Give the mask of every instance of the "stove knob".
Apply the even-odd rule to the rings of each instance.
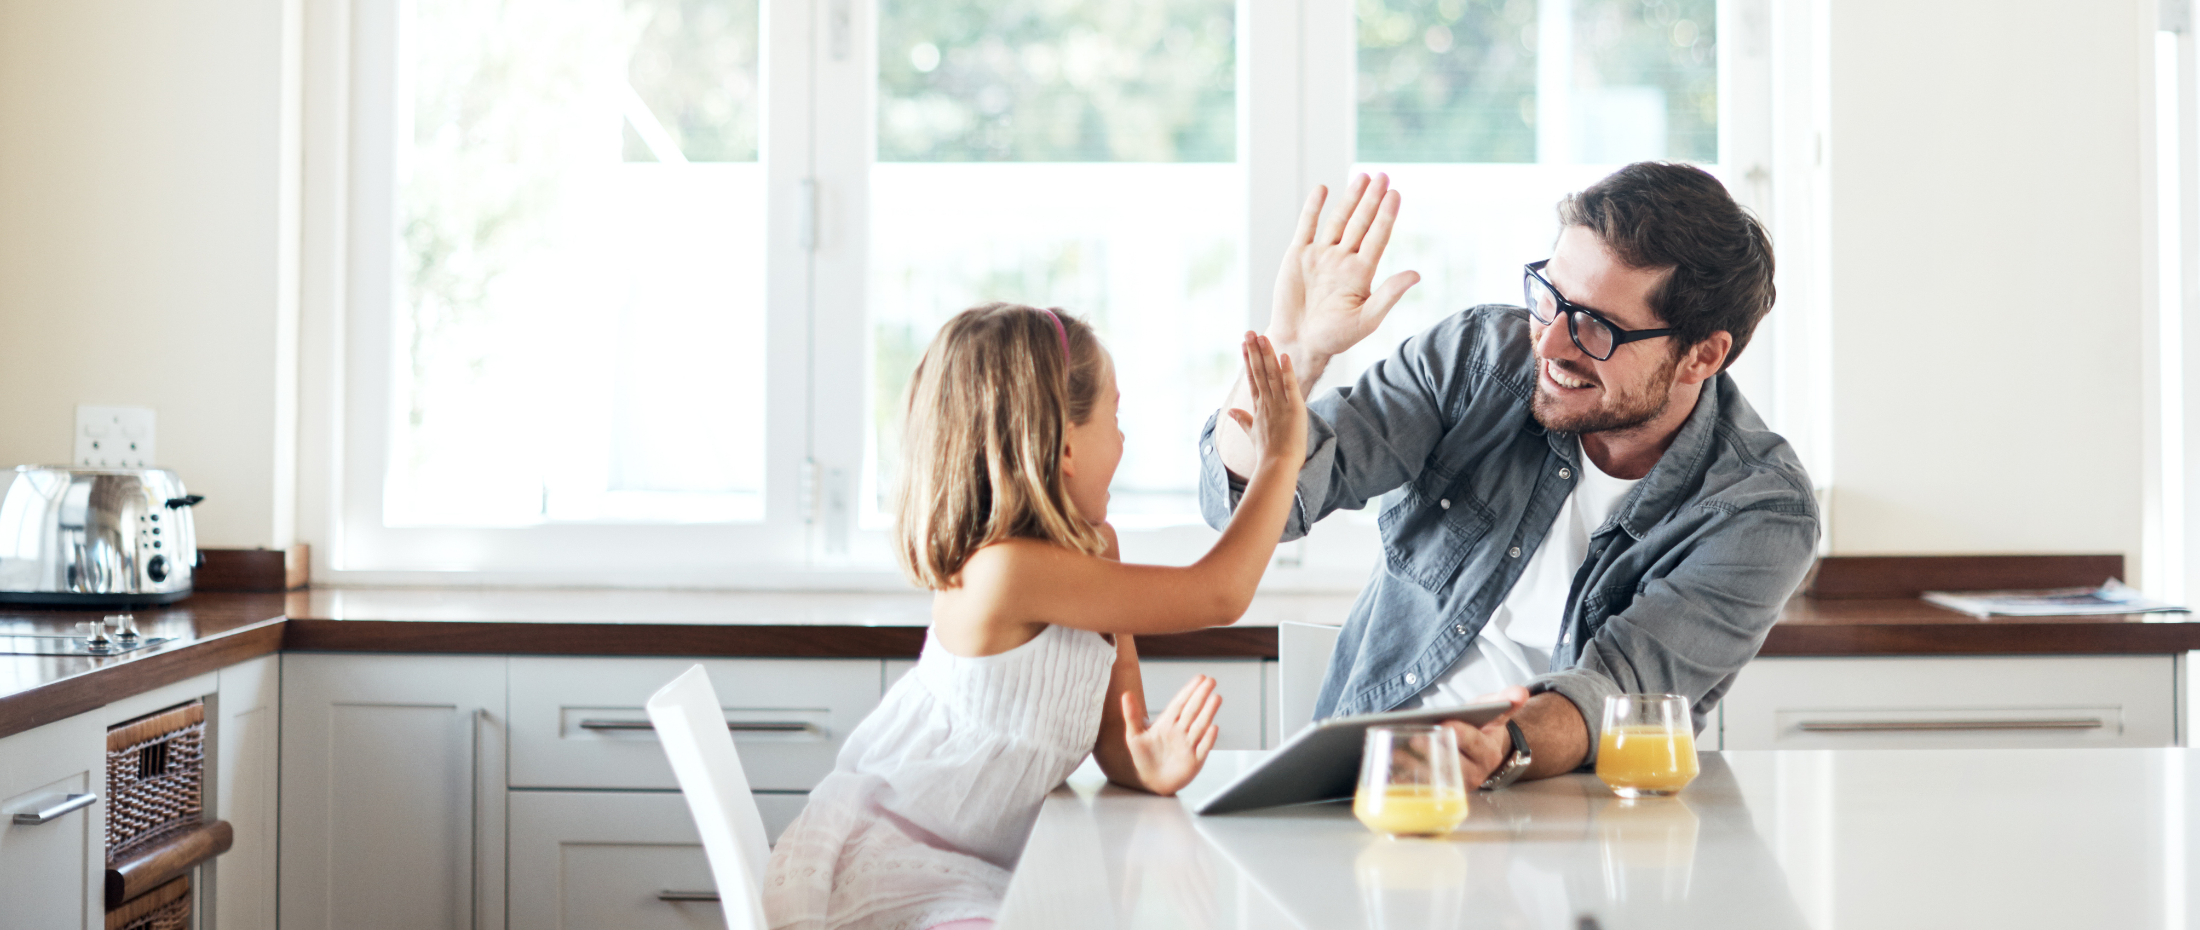
[[[169,568],[168,563],[164,555],[155,555],[149,561],[146,569],[148,577],[156,583],[165,581],[169,575]]]

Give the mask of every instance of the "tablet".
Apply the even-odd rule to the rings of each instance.
[[[1385,725],[1423,725],[1456,719],[1478,727],[1503,714],[1512,706],[1507,702],[1499,701],[1444,708],[1414,710],[1329,718],[1302,729],[1284,745],[1200,804],[1196,812],[1205,816],[1353,797],[1355,793],[1366,728]]]

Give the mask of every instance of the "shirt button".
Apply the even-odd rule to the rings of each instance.
[[[1562,467],[1559,471],[1558,474],[1561,479],[1570,479],[1572,475],[1571,469]]]
[[[1468,631],[1464,624],[1455,624],[1455,632],[1461,635],[1466,635]]]
[[[1447,510],[1451,508],[1451,502],[1447,499],[1440,499],[1439,504],[1440,508]]]
[[[1214,452],[1213,445],[1209,444],[1204,446],[1203,447],[1203,453],[1211,456]]]
[[[1416,684],[1418,680],[1418,677],[1416,673],[1408,672],[1404,677],[1405,682],[1408,684]]]
[[[1518,546],[1508,549],[1508,556],[1512,558],[1518,558],[1521,554],[1521,550]]]

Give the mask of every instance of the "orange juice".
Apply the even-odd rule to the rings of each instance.
[[[1692,735],[1685,730],[1677,731],[1654,725],[1630,725],[1605,728],[1601,738],[1596,773],[1601,780],[1624,796],[1671,794],[1680,790],[1698,775],[1698,763]]]
[[[1356,795],[1353,808],[1356,818],[1375,832],[1394,835],[1435,835],[1449,833],[1467,817],[1469,800],[1463,790],[1437,788],[1425,785],[1391,785],[1382,793],[1363,791]]]

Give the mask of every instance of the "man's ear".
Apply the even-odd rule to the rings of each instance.
[[[1722,370],[1733,344],[1732,334],[1726,331],[1716,331],[1708,337],[1686,350],[1676,373],[1676,380],[1678,384],[1692,385],[1707,381]]]

